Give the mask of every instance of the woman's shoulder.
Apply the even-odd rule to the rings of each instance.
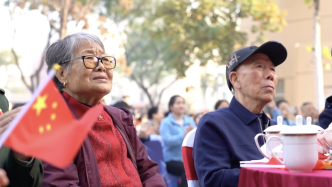
[[[105,110],[112,118],[113,119],[119,122],[121,121],[124,122],[128,123],[132,125],[133,125],[133,118],[132,114],[129,110],[122,108],[118,108],[106,105],[104,105]]]

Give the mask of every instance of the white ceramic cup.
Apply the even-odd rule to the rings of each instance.
[[[266,135],[262,133],[257,134],[254,139],[256,144],[256,146],[262,155],[268,159],[270,159],[272,155],[271,154],[272,150],[278,146],[282,144],[281,143],[280,141],[275,139],[273,140],[271,140],[270,147],[270,149],[267,145],[266,148],[266,152],[262,151],[260,145],[259,147],[258,139],[261,135],[262,136],[267,140],[270,137],[274,135],[275,136],[279,136],[281,139],[281,136],[278,131],[278,133],[266,133]]]
[[[274,152],[271,152],[274,157],[282,164],[283,164],[288,168],[290,172],[311,172],[316,165],[318,159],[317,146],[317,134],[282,134],[282,138],[276,136],[272,136],[268,138],[267,143],[267,147],[271,148],[272,140],[279,140],[283,145],[283,162],[276,156]]]

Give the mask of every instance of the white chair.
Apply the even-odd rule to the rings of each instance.
[[[195,169],[194,162],[192,154],[194,141],[197,127],[188,133],[184,139],[182,145],[182,152],[183,162],[185,169],[186,176],[188,185],[188,187],[200,187]]]

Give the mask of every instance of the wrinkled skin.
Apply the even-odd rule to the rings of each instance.
[[[245,107],[249,110],[254,113],[261,113],[264,106],[273,100],[275,94],[278,77],[276,73],[274,65],[267,55],[260,53],[258,53],[253,55],[246,60],[237,67],[236,70],[230,73],[229,77],[235,91],[235,98]]]
[[[57,77],[62,83],[66,82],[66,87],[62,90],[67,93],[73,97],[77,100],[88,105],[93,106],[97,104],[102,98],[110,92],[112,88],[113,70],[107,70],[101,62],[95,69],[89,69],[84,66],[82,59],[78,59],[73,61],[69,74],[65,67],[55,73]],[[74,58],[81,56],[89,55],[93,55],[99,57],[106,56],[105,51],[98,44],[91,42],[86,41],[82,41],[81,44],[75,52],[74,54]]]

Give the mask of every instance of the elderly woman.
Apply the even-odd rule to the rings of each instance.
[[[276,91],[276,87],[278,78],[276,72],[275,67],[284,62],[287,56],[287,52],[283,45],[277,42],[268,42],[258,47],[254,46],[241,49],[233,53],[227,64],[226,72],[228,88],[233,92],[234,96],[229,106],[209,113],[203,116],[197,128],[193,150],[194,163],[199,181],[200,186],[238,187],[240,168],[239,161],[246,161],[262,159],[263,157],[255,146],[254,138],[256,134],[262,133],[267,126],[277,124],[270,120],[263,111],[264,106],[268,103],[272,101]],[[262,147],[264,142],[260,138],[259,142]]]
[[[84,186],[97,187],[101,186],[105,187],[118,186],[149,186],[153,187],[162,186],[166,186],[161,176],[158,172],[158,165],[149,159],[145,148],[137,137],[133,122],[132,115],[128,110],[115,108],[104,105],[104,110],[100,115],[84,141],[76,157],[68,167],[63,169],[57,168],[47,163],[43,163],[45,173],[43,183],[43,187],[52,186]],[[62,68],[57,71],[54,80],[74,114],[78,118],[82,116],[90,107],[97,105],[101,105],[101,99],[110,92],[112,87],[113,71],[116,65],[116,59],[105,54],[104,46],[98,37],[85,33],[77,33],[66,37],[52,44],[48,49],[46,53],[46,62],[49,70],[53,64],[59,64]]]

